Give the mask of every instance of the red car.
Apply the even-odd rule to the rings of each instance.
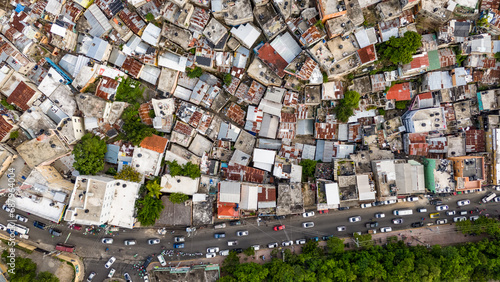
[[[277,231],[285,229],[285,225],[278,225],[273,227],[274,231]]]
[[[318,213],[320,214],[324,214],[328,213],[329,210],[319,210]]]

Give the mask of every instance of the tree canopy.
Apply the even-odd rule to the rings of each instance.
[[[130,78],[126,78],[121,81],[117,89],[116,93],[115,100],[125,102],[132,104],[139,103],[144,100],[143,95],[145,88],[141,87],[141,82],[137,81]]]
[[[331,238],[327,243],[326,252],[314,241],[310,241],[303,246],[302,253],[293,255],[288,249],[284,250],[284,262],[282,257],[273,259],[263,265],[258,265],[254,263],[240,263],[238,256],[231,252],[222,265],[222,274],[221,281],[382,281],[399,281],[403,282],[412,281],[477,281],[500,280],[500,240],[484,240],[480,242],[460,245],[443,247],[436,245],[429,248],[422,246],[416,246],[408,247],[404,241],[389,243],[384,247],[378,245],[365,249],[359,249],[355,251],[344,251],[339,238]]]
[[[32,282],[30,281],[39,282],[59,282],[59,278],[58,278],[53,274],[47,271],[36,273],[37,268],[37,264],[32,261],[31,259],[18,256],[16,256],[15,263],[15,270],[11,272],[8,272],[9,281],[16,282]],[[4,262],[8,262],[8,253],[5,249],[2,254],[2,258]]]
[[[169,174],[174,177],[177,176],[186,176],[195,179],[201,176],[201,172],[199,166],[190,162],[188,162],[182,166],[178,164],[176,160],[172,161],[173,162],[167,161],[166,163],[168,166],[169,170]]]
[[[314,177],[317,161],[306,159],[302,159],[299,165],[302,166],[302,181],[306,182],[309,177]]]
[[[197,66],[193,68],[186,68],[186,72],[188,77],[191,78],[198,78],[203,74],[203,70],[199,67]]]
[[[146,184],[146,188],[148,191],[148,196],[156,198],[160,198],[161,194],[161,191],[162,187],[156,182],[158,181],[150,181]]]
[[[136,146],[140,144],[144,138],[151,136],[157,131],[154,128],[150,127],[143,123],[141,121],[138,110],[140,105],[136,104],[128,107],[123,111],[122,118],[124,122],[122,129],[127,133],[123,136],[124,140],[132,142]]]
[[[412,57],[422,45],[421,40],[421,35],[416,32],[412,31],[406,31],[403,37],[395,38],[397,37],[392,37],[387,41],[380,44],[378,52],[381,58],[386,59],[390,61],[394,64],[405,64],[410,63],[413,59]]]
[[[156,220],[160,217],[161,213],[164,208],[163,202],[159,198],[153,197],[148,194],[143,198],[137,200],[136,204],[138,209],[137,214],[137,218],[141,225],[145,226],[149,226],[154,225]]]
[[[116,179],[120,179],[128,181],[136,182],[140,182],[142,180],[141,173],[136,170],[136,169],[129,165],[124,165],[121,171],[117,173],[114,177]]]
[[[337,119],[343,122],[347,122],[350,116],[351,117],[354,113],[354,109],[358,108],[359,107],[360,95],[358,92],[354,91],[347,91],[344,95],[343,99],[339,101],[338,105],[334,109],[336,116]]]
[[[180,204],[183,203],[189,199],[189,196],[185,194],[181,193],[173,193],[169,195],[169,199],[172,203],[176,204]]]
[[[104,169],[104,156],[107,151],[106,142],[98,137],[90,133],[86,133],[81,139],[80,142],[76,144],[74,148],[72,153],[75,159],[73,166],[81,175],[94,175],[98,172]]]

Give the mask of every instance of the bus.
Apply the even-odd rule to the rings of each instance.
[[[413,211],[410,209],[404,209],[400,210],[394,210],[393,213],[395,215],[403,216],[404,215],[409,215],[413,214]]]
[[[9,233],[13,232],[17,235],[27,235],[29,232],[29,228],[26,227],[15,223],[9,222],[7,225],[7,232]]]

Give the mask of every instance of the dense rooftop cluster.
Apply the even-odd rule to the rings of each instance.
[[[131,228],[136,224],[134,205],[142,184],[157,181],[163,194],[180,193],[190,195],[190,205],[176,205],[164,210],[156,223],[171,225],[212,224],[215,218],[228,219],[258,215],[280,215],[303,212],[306,208],[333,209],[427,193],[473,192],[485,185],[500,185],[497,149],[500,145],[499,89],[500,69],[500,2],[491,0],[411,0],[220,0],[122,1],[118,0],[30,1],[14,0],[0,14],[0,92],[2,96],[0,125],[1,189],[8,189],[8,169],[15,169],[17,208],[53,221],[63,220],[83,224],[108,224]],[[93,154],[92,147],[100,144],[106,141],[106,150],[101,150],[97,175],[80,175],[94,168],[78,159]],[[186,216],[172,217],[168,213],[180,208]],[[128,177],[117,179],[110,176],[125,170]],[[166,206],[173,204],[165,197],[161,198]]]

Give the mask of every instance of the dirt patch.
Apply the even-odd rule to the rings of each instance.
[[[173,273],[166,271],[157,271],[152,274],[156,279],[152,280],[161,281],[169,281],[174,282],[179,281],[204,281],[208,282],[213,281],[217,281],[219,277],[218,270],[210,270],[206,271],[205,269],[201,268],[199,269],[192,269],[187,272],[183,273]]]
[[[367,26],[375,26],[380,20],[376,12],[375,11],[375,5],[363,9],[363,15],[365,19],[365,21],[363,24]]]
[[[308,183],[303,183],[302,188],[303,197],[304,201],[304,207],[305,209],[315,207],[316,201],[316,191],[313,186]]]

